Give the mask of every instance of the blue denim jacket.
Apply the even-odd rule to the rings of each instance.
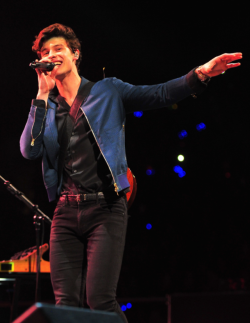
[[[135,86],[121,81],[115,78],[107,78],[98,82],[93,86],[89,95],[81,106],[97,143],[104,158],[107,163],[112,175],[114,187],[118,192],[130,186],[127,177],[127,164],[125,148],[125,126],[126,114],[133,111],[154,109],[169,106],[179,101],[192,94],[200,92],[205,86],[197,78],[193,71],[184,76],[162,84],[147,86]],[[33,105],[31,107],[27,122],[21,137],[20,144],[21,152],[24,157],[28,159],[36,159],[42,156],[42,166],[44,183],[48,193],[49,201],[53,201],[60,194],[62,185],[62,173],[59,182],[57,173],[59,152],[58,135],[55,117],[57,105],[49,99],[48,109],[44,109]]]

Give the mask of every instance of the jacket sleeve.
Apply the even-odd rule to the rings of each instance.
[[[147,110],[159,108],[169,106],[191,95],[201,94],[206,88],[207,84],[200,81],[197,76],[193,68],[188,74],[176,79],[160,84],[147,86],[135,86],[121,81],[115,78],[113,80],[113,84],[117,89],[122,99],[125,108],[127,113],[140,110]]]
[[[46,116],[47,110],[45,107],[45,102],[41,100],[33,100],[32,103],[29,114],[28,119],[20,139],[20,149],[23,156],[28,159],[36,159],[42,156],[43,152],[43,138],[45,126]]]

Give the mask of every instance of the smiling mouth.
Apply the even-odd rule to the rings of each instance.
[[[61,62],[54,62],[55,65],[61,65],[63,63]]]

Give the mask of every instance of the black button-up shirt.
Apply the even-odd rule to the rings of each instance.
[[[99,148],[82,109],[80,107],[76,120],[69,142],[63,170],[63,175],[62,192],[66,192],[70,194],[88,193],[92,193],[104,191],[114,190],[112,184],[112,177],[107,164]],[[70,111],[70,107],[66,101],[59,94],[57,88],[54,88],[48,97],[58,105],[56,113],[56,120],[58,132],[58,138],[61,138],[63,128],[64,121]],[[42,100],[34,100],[36,106],[43,107],[45,108],[45,102]],[[79,89],[87,82],[83,77]]]

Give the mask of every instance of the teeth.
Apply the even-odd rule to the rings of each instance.
[[[61,65],[63,63],[61,62],[56,62],[53,64],[57,65]]]

